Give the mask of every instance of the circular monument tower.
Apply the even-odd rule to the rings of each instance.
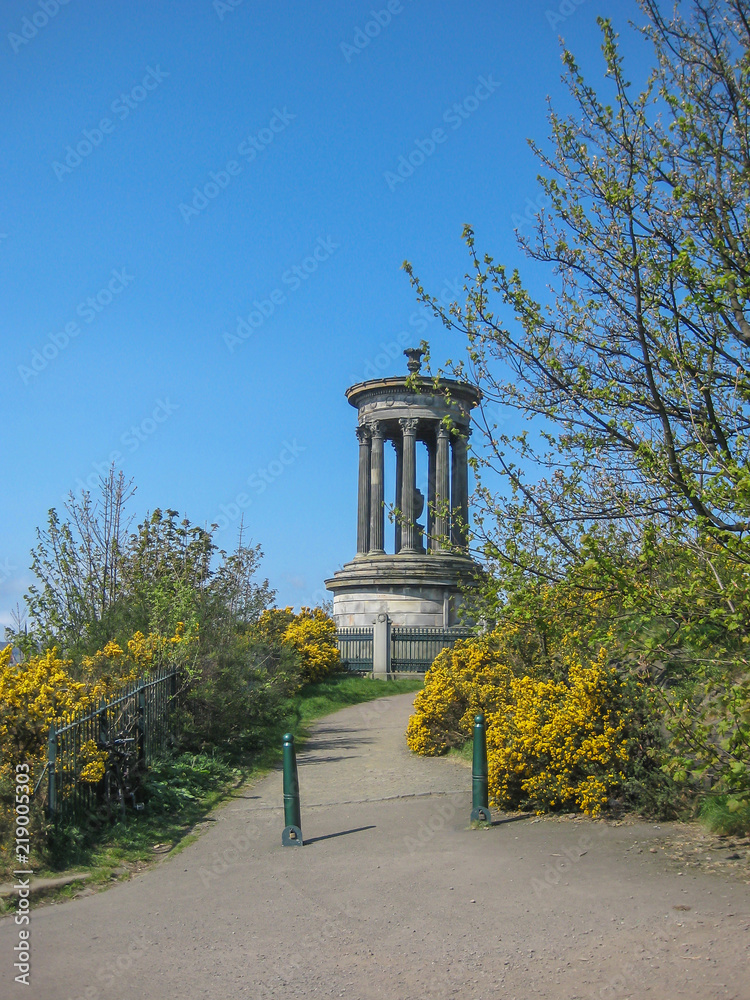
[[[423,350],[406,350],[410,375],[372,380],[351,386],[345,393],[349,403],[357,409],[359,453],[357,555],[325,583],[334,596],[333,615],[338,627],[372,625],[384,612],[394,625],[454,626],[460,597],[459,583],[470,579],[478,567],[465,551],[468,526],[468,478],[467,443],[470,433],[470,411],[481,399],[478,389],[454,380],[419,378]],[[384,496],[386,447],[389,441],[395,452],[395,486],[393,500]],[[385,505],[395,508],[394,552],[385,551]],[[417,488],[417,450],[422,447],[426,450],[426,494]]]

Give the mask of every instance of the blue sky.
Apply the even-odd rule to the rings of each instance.
[[[612,16],[638,71],[649,53],[627,28],[628,16],[643,21],[632,0],[526,0],[522,3],[391,0],[390,4],[174,0],[7,0],[0,11],[0,89],[4,96],[0,254],[0,328],[7,400],[1,435],[5,486],[0,499],[0,626],[31,582],[29,551],[49,510],[115,460],[138,488],[130,507],[136,522],[153,507],[175,508],[198,524],[222,523],[216,542],[229,550],[235,542],[242,504],[247,535],[265,550],[263,567],[283,606],[317,603],[326,596],[322,583],[355,552],[357,452],[354,411],[343,398],[346,386],[369,377],[406,373],[402,348],[430,340],[434,364],[463,353],[464,343],[419,309],[401,265],[408,258],[430,292],[458,299],[469,261],[460,235],[465,222],[474,225],[479,249],[510,265],[521,263],[513,230],[538,199],[537,164],[525,140],[547,137],[546,96],[563,109],[559,35],[598,86],[602,73],[597,15]]]

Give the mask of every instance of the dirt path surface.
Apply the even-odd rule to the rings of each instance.
[[[728,876],[676,867],[661,847],[674,830],[645,823],[615,826],[585,821],[504,821],[483,832],[468,829],[470,774],[459,761],[415,758],[405,749],[404,733],[413,695],[404,695],[346,709],[321,721],[298,761],[305,847],[282,848],[281,774],[277,772],[241,791],[213,815],[200,839],[144,874],[102,893],[32,910],[32,986],[13,983],[13,949],[19,934],[11,916],[0,921],[0,996],[52,1000],[143,998],[147,1000],[331,997],[406,1000],[446,998],[676,998],[749,1000],[750,887]]]

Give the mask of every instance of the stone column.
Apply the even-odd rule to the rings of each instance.
[[[468,428],[461,428],[454,436],[452,442],[451,493],[451,542],[456,546],[465,548],[467,544],[468,518],[468,478],[467,445],[468,437],[470,432]]]
[[[416,486],[416,431],[418,422],[416,418],[400,418],[399,423],[402,429],[403,440],[402,489],[401,509],[402,513],[402,552],[417,552],[415,516],[414,505]]]
[[[358,510],[357,527],[357,555],[365,555],[369,549],[370,515],[370,432],[366,426],[360,426],[355,430],[359,444]]]
[[[369,426],[371,434],[370,494],[370,525],[369,554],[374,555],[384,554],[384,453],[383,449],[384,439],[382,421],[373,421]]]
[[[443,550],[447,548],[447,542],[449,531],[449,518],[448,513],[450,478],[449,445],[450,434],[446,427],[440,424],[437,431],[436,476],[435,493],[436,515],[435,514],[433,550]]]
[[[427,542],[426,547],[429,550],[434,550],[435,546],[434,542],[436,479],[436,441],[427,439],[428,463],[428,489],[426,523]]]
[[[400,510],[402,498],[403,468],[403,449],[401,440],[394,439],[392,443],[396,453],[396,468],[395,501],[394,506]],[[400,518],[396,518],[394,528],[395,543],[394,552],[397,553],[400,551],[402,542],[402,528]]]

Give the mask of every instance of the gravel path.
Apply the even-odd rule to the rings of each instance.
[[[32,910],[32,987],[13,983],[12,954],[19,934],[11,916],[0,920],[0,996],[38,1000],[148,1000],[329,997],[431,1000],[435,998],[667,998],[750,1000],[747,954],[750,923],[750,886],[716,873],[678,871],[661,848],[671,829],[647,823],[614,826],[595,822],[503,818],[487,831],[469,830],[470,772],[459,761],[416,758],[407,751],[403,735],[414,695],[404,695],[346,709],[321,721],[298,761],[305,847],[282,848],[281,773],[277,772],[239,791],[211,817],[200,839],[145,873],[104,892]]]

